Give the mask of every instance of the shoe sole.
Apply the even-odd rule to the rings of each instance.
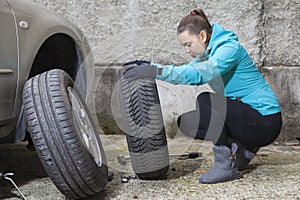
[[[199,182],[203,184],[211,184],[222,183],[224,182],[236,180],[242,178],[241,174],[239,174],[241,173],[237,174],[229,179],[223,179],[216,181],[201,181],[199,178]]]

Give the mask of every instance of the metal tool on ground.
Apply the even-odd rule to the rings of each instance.
[[[191,153],[176,154],[172,154],[168,155],[170,156],[170,158],[186,159],[194,159],[200,157],[202,157],[202,153],[200,152],[189,152]]]
[[[133,174],[135,175],[121,176],[121,182],[124,183],[128,183],[129,181],[130,180],[139,178],[136,176],[138,175]]]
[[[12,173],[6,173],[0,172],[0,177],[5,179],[11,182],[13,185],[17,190],[24,200],[28,200],[26,198],[20,190],[19,188],[12,179],[12,178],[8,177],[11,176],[15,175]]]
[[[202,153],[200,152],[190,152],[190,153],[174,154],[169,154],[170,158],[187,159],[194,159],[200,157],[202,157]],[[131,159],[130,158],[130,156],[126,156],[120,155],[118,157],[118,162],[123,165],[126,165],[127,164],[127,160]]]
[[[126,165],[127,164],[127,160],[131,159],[130,158],[130,156],[126,156],[120,155],[116,158],[118,158],[118,162],[123,165]]]

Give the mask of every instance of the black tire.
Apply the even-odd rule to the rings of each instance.
[[[38,155],[47,173],[57,188],[67,197],[73,199],[82,199],[93,195],[103,190],[107,183],[108,177],[107,163],[101,142],[91,116],[84,102],[80,96],[78,91],[74,86],[73,80],[63,70],[54,69],[34,77],[27,81],[24,87],[23,96],[24,110],[28,127],[30,133]]]
[[[166,175],[169,169],[169,156],[166,136],[163,121],[157,87],[155,80],[151,78],[129,82],[121,76],[128,67],[124,67],[119,72],[119,83],[121,106],[128,147],[133,169],[137,176],[141,179],[161,179],[166,178]]]

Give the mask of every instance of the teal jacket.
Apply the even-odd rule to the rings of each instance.
[[[169,65],[163,66],[158,64],[152,63],[158,67],[161,74],[157,75],[157,79],[169,82],[175,84],[180,84],[199,85],[208,83],[216,93],[225,95],[227,97],[234,100],[238,99],[247,104],[258,111],[263,115],[268,115],[277,113],[281,111],[278,100],[269,85],[262,76],[255,64],[244,48],[238,41],[237,35],[231,31],[226,30],[216,23],[212,24],[213,29],[210,41],[203,57],[193,59],[190,63],[179,66]]]

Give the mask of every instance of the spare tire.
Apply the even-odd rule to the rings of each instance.
[[[151,78],[142,79],[130,82],[122,76],[126,69],[133,66],[127,66],[129,67],[124,67],[119,70],[119,85],[121,106],[128,147],[133,170],[140,179],[164,179],[169,169],[169,156],[166,136],[163,121],[157,87],[155,80]]]
[[[24,110],[29,130],[38,155],[43,165],[45,170],[57,188],[67,197],[73,199],[82,199],[93,195],[103,190],[107,183],[108,177],[107,163],[97,129],[96,129],[91,116],[73,81],[68,74],[61,70],[55,69],[36,76],[27,81],[24,87],[23,96]]]

